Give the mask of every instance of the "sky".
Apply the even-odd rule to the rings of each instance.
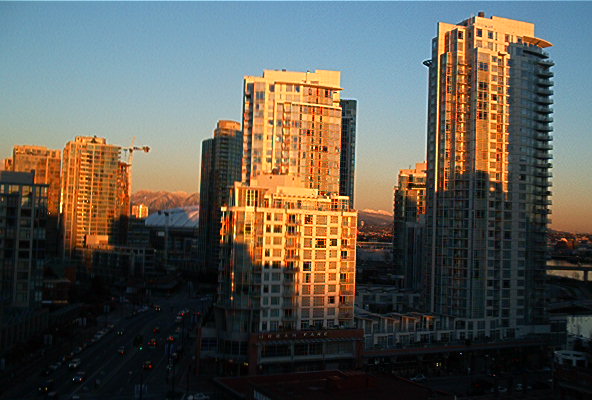
[[[60,149],[77,135],[95,135],[107,138],[108,142],[126,146],[136,137],[136,145],[150,145],[150,154],[137,153],[134,159],[134,189],[198,192],[201,142],[212,135],[218,119],[241,120],[243,76],[262,74],[264,69],[285,69],[299,71],[322,69],[342,71],[342,98],[358,99],[356,182],[356,208],[392,210],[392,190],[399,170],[425,160],[427,69],[421,62],[430,57],[430,41],[435,35],[438,22],[458,23],[478,12],[535,23],[537,36],[555,44],[548,49],[555,66],[552,229],[592,233],[592,134],[590,51],[592,2],[285,2],[208,2],[54,3],[0,2],[0,158],[8,157],[14,144],[36,144]]]

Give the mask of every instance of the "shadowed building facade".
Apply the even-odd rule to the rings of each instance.
[[[202,146],[200,193],[200,202],[198,240],[198,254],[200,267],[210,271],[217,271],[219,262],[221,207],[228,204],[230,189],[236,181],[241,181],[242,148],[243,144],[242,133],[239,122],[224,120],[220,120],[214,132],[214,137],[203,141]]]
[[[349,197],[352,209],[355,207],[354,202],[355,160],[356,136],[357,106],[357,100],[344,99],[339,102],[342,109],[341,134],[340,177],[340,195]]]
[[[534,24],[497,17],[486,18],[483,13],[456,24],[439,23],[437,36],[432,40],[432,57],[423,63],[429,67],[429,92],[427,150],[427,203],[425,299],[429,311],[458,317],[455,328],[460,331],[479,328],[477,335],[494,339],[517,336],[545,330],[546,317],[544,295],[546,252],[546,238],[550,200],[551,118],[553,63],[544,49],[552,44],[535,36]]]
[[[406,288],[420,290],[423,256],[423,243],[425,223],[426,204],[425,200],[426,182],[426,163],[417,163],[415,169],[404,169],[399,172],[398,183],[394,191],[394,224],[393,247],[393,259],[395,272],[404,276],[404,284]]]
[[[35,183],[34,172],[22,172],[0,171],[0,301],[4,304],[19,307],[32,307],[40,305],[42,299],[43,277],[43,269],[46,256],[46,231],[48,199],[48,185]]]

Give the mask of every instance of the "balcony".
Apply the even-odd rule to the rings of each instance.
[[[542,106],[539,105],[535,106],[535,111],[544,114],[549,114],[553,113],[553,109],[551,107],[547,106]]]
[[[553,122],[553,118],[545,115],[539,114],[538,113],[535,117],[536,121],[547,123],[551,123]]]
[[[547,133],[543,133],[537,132],[535,135],[535,139],[545,141],[551,141],[553,140],[553,136]]]
[[[549,79],[536,78],[536,84],[541,85],[539,86],[544,86],[548,87],[553,86],[554,82]]]
[[[536,96],[535,98],[535,102],[539,104],[543,104],[548,105],[553,104],[553,99],[549,98],[550,97]]]
[[[550,178],[552,177],[552,173],[547,171],[538,171],[533,173],[535,177]]]
[[[547,78],[550,78],[554,76],[554,73],[551,71],[547,69],[538,69],[535,71],[536,75]]]
[[[553,148],[554,147],[550,144],[542,142],[535,142],[535,148],[541,150],[552,150]]]
[[[534,91],[538,94],[549,96],[554,94],[553,90],[546,88],[541,87],[537,87]]]
[[[541,131],[548,132],[553,131],[553,127],[547,124],[540,123],[536,123],[534,127],[535,127],[536,130]]]
[[[541,59],[537,61],[538,64],[549,67],[554,66],[555,64],[552,60],[546,59]]]

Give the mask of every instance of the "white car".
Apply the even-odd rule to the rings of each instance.
[[[73,359],[69,362],[68,367],[71,369],[76,369],[80,366],[81,362],[80,359]]]

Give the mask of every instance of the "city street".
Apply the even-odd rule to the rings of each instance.
[[[118,312],[113,313],[97,327],[97,331],[102,330],[107,323],[115,325],[103,337],[87,347],[74,357],[80,359],[80,367],[71,370],[66,361],[48,376],[43,376],[43,372],[47,369],[48,365],[38,365],[36,370],[27,377],[17,377],[13,386],[3,394],[2,399],[38,399],[48,396],[37,389],[49,379],[54,379],[54,384],[46,392],[55,392],[62,399],[68,399],[77,396],[82,399],[128,399],[140,396],[140,384],[144,387],[142,399],[163,398],[170,389],[184,390],[188,381],[186,375],[191,364],[194,347],[194,342],[188,339],[189,328],[197,322],[197,312],[205,312],[211,300],[205,297],[190,299],[184,290],[170,298],[154,298],[150,301],[160,306],[160,311],[147,307],[133,316]],[[166,338],[176,334],[174,352],[183,344],[184,350],[175,363],[169,363],[171,346],[166,344]],[[85,371],[85,381],[74,383],[73,378],[81,371]],[[182,308],[190,311],[184,318],[177,320],[177,314]],[[83,337],[72,343],[72,350],[86,342]],[[142,335],[142,346],[134,346],[134,340],[138,335]],[[150,340],[155,338],[156,346],[147,345]],[[152,362],[152,368],[145,367],[146,360]],[[125,354],[121,355],[118,350],[124,345]],[[159,327],[159,331],[155,334],[154,327]]]

